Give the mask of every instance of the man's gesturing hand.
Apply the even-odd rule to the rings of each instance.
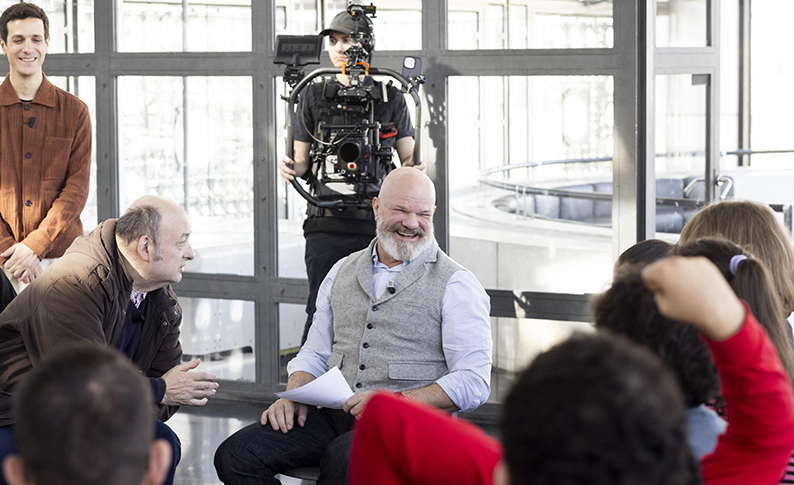
[[[207,403],[207,398],[213,396],[219,386],[215,375],[203,372],[188,372],[200,365],[200,358],[177,365],[171,369],[162,376],[166,384],[166,391],[161,404],[170,405],[181,405],[202,406]]]
[[[306,421],[308,409],[305,404],[298,403],[285,399],[277,399],[262,415],[260,421],[262,425],[270,424],[273,430],[277,431],[281,430],[284,434],[291,430],[294,426],[296,415],[298,426],[303,427]]]

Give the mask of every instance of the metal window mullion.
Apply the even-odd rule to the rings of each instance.
[[[276,70],[272,62],[274,39],[273,31],[269,28],[255,28],[259,26],[275,26],[275,2],[252,2],[252,56],[251,60],[254,144],[254,167],[253,165],[255,274],[258,297],[255,301],[256,315],[255,337],[256,375],[257,387],[264,390],[272,389],[279,384],[279,324],[276,297],[279,293],[270,282],[277,278],[278,225],[277,202],[278,201],[274,167],[276,154],[275,141],[275,89],[273,80]]]
[[[117,86],[116,78],[111,72],[111,57],[116,45],[115,36],[116,0],[109,2],[96,2],[94,6],[94,39],[95,49],[93,67],[95,79],[96,103],[95,137],[97,174],[96,178],[97,190],[97,223],[109,218],[118,217],[119,213],[118,144],[117,136],[118,124]]]
[[[751,132],[751,15],[751,0],[740,0],[739,17],[739,51],[738,96],[738,149],[744,149],[751,148],[750,136]],[[751,166],[751,155],[739,155],[738,160],[738,166]]]
[[[437,207],[434,217],[435,235],[441,250],[449,251],[449,177],[448,142],[449,138],[448,127],[448,73],[443,66],[436,65],[443,59],[448,40],[447,9],[447,0],[422,0],[422,48],[421,55],[426,61],[424,71],[428,80],[422,87],[422,119],[426,121],[422,127],[421,152],[421,159],[428,165],[427,174],[435,182]]]

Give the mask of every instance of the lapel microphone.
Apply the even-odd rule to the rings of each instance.
[[[387,284],[387,290],[388,290],[390,294],[394,294],[396,291],[393,280],[389,280]]]

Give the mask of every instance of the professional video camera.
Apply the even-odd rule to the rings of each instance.
[[[400,93],[410,93],[416,106],[416,125],[414,159],[418,165],[421,118],[421,104],[417,87],[424,82],[420,58],[405,57],[402,75],[393,70],[371,68],[369,63],[374,45],[374,38],[370,28],[368,32],[355,32],[350,35],[355,44],[346,51],[347,63],[341,68],[319,68],[304,76],[303,66],[319,63],[323,36],[277,36],[275,63],[285,65],[284,80],[292,89],[289,99],[287,141],[286,154],[293,159],[293,120],[295,116],[312,138],[309,164],[316,169],[308,176],[319,184],[310,184],[310,193],[294,179],[292,185],[312,205],[323,208],[342,209],[361,209],[370,207],[372,197],[376,196],[383,178],[392,168],[392,148],[381,144],[381,131],[393,128],[374,120],[375,103],[388,101],[387,84],[373,80],[372,75],[385,76],[400,83]],[[296,114],[297,104],[307,87],[317,85],[311,82],[322,75],[349,74],[349,86],[340,86],[330,82],[324,83],[321,92],[323,99],[331,103],[335,114],[333,122],[320,122],[318,126],[305,126],[306,121],[300,112]],[[349,4],[346,12],[354,18],[375,17],[376,7],[372,5]]]

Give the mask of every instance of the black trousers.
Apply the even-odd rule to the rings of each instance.
[[[307,318],[302,338],[301,345],[305,343],[313,318],[316,308],[316,300],[319,287],[330,270],[336,262],[352,253],[367,247],[372,240],[370,236],[349,235],[325,233],[312,233],[306,235],[305,260],[310,291],[306,307]]]

